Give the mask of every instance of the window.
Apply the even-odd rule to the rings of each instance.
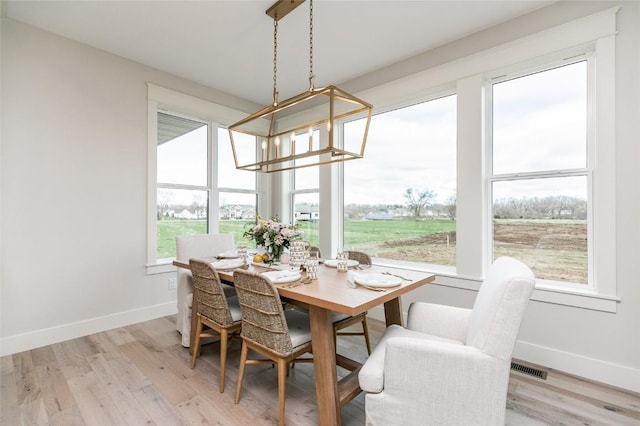
[[[228,130],[212,124],[159,111],[157,118],[158,127],[157,168],[157,260],[175,258],[175,237],[179,235],[200,234],[211,232],[232,233],[236,242],[241,241],[248,224],[255,223],[257,207],[256,173],[236,170]],[[255,156],[255,152],[241,152],[244,157]],[[212,150],[218,152],[215,157],[211,154]],[[237,149],[249,146],[245,144]]]
[[[175,237],[179,235],[208,233],[208,224],[210,192],[208,182],[208,168],[209,148],[207,123],[166,113],[158,112],[157,117],[157,244],[156,259],[175,258]]]
[[[338,215],[344,214],[343,227],[333,241],[378,255],[375,261],[438,272],[437,284],[476,291],[493,259],[505,253],[517,256],[533,267],[538,277],[533,300],[610,312],[617,310],[616,277],[616,161],[615,104],[616,14],[618,6],[445,64],[436,66],[366,91],[366,99],[375,99],[376,112],[383,111],[372,118],[364,160],[343,163],[337,186],[345,192],[331,197],[321,188],[322,203],[343,199]],[[437,195],[436,205],[427,209],[436,212],[437,203],[450,208],[451,228],[435,232],[435,236],[450,234],[449,244],[434,251],[422,251],[416,242],[429,242],[423,229],[409,229],[416,239],[398,234],[397,210],[408,220],[402,227],[417,221],[409,215],[409,204],[416,191],[403,196],[408,188],[433,190]],[[439,99],[428,100],[427,94],[454,90],[449,114],[432,123],[429,114],[408,114]],[[535,229],[541,236],[523,243],[530,234],[520,226],[524,221],[545,223]],[[394,101],[425,98],[424,104],[392,110]],[[430,138],[453,134],[450,145],[447,137],[433,147]],[[449,147],[449,157],[439,156],[441,147]],[[561,268],[555,268],[557,255],[564,256]],[[453,185],[438,185],[449,177]],[[452,123],[452,131],[444,131],[446,123]],[[344,125],[347,134],[353,122]],[[564,117],[559,127],[555,118]]]
[[[372,117],[364,159],[344,163],[344,248],[368,252],[378,258],[452,266],[456,263],[456,95],[449,95],[417,104],[378,114]],[[344,128],[345,138],[356,127],[362,125],[363,119],[345,123]]]
[[[301,233],[302,238],[310,242],[314,246],[319,246],[319,242],[320,212],[319,208],[320,204],[319,199],[320,195],[319,184],[319,167],[301,167],[293,170],[293,188],[292,195],[293,217],[293,222]],[[303,144],[313,144],[317,147],[319,143],[319,131],[315,130],[310,141],[308,134],[296,135],[296,152],[302,152],[308,147]],[[312,158],[303,158],[295,161],[297,161],[297,165],[311,162]]]
[[[589,193],[591,172],[588,147],[590,135],[588,130],[589,92],[589,58],[576,62],[548,68],[524,75],[500,77],[491,83],[492,129],[492,172],[490,179],[492,198],[493,258],[505,255],[519,258],[533,269],[538,279],[583,284],[591,282],[589,275],[590,226],[589,215],[592,198]]]
[[[175,254],[175,235],[229,232],[234,234],[235,241],[240,241],[246,224],[255,220],[259,196],[256,172],[236,171],[232,155],[228,133],[225,126],[244,117],[245,113],[148,83],[148,152],[147,221],[147,272],[151,274],[174,271],[171,261]],[[241,152],[238,154],[255,158],[255,152]]]
[[[229,134],[226,129],[218,128],[217,135],[218,156],[217,161],[217,180],[218,195],[217,206],[219,213],[219,233],[234,233],[234,241],[239,242],[243,240],[243,235],[250,225],[256,222],[257,206],[256,173],[243,170],[236,170]],[[250,150],[251,144],[245,143],[236,144],[236,150],[245,150],[237,153],[247,163],[255,161],[255,151]]]

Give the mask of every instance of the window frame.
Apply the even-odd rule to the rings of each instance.
[[[212,153],[214,144],[211,138],[211,127],[214,123],[205,121],[195,117],[187,116],[178,112],[170,111],[163,108],[159,108],[156,113],[156,117],[160,113],[200,123],[204,126],[207,126],[207,164],[206,166],[207,170],[206,183],[203,185],[178,183],[158,182],[156,177],[156,196],[159,189],[169,189],[199,191],[206,192],[207,196],[207,228],[208,232],[212,228],[211,215],[213,211],[211,204],[212,188],[211,182],[213,158]],[[156,261],[162,264],[172,260],[172,258],[162,258],[158,259],[156,255]],[[156,253],[157,255],[157,218],[156,220]],[[156,167],[157,165],[157,154],[158,146],[156,141]],[[156,210],[157,208],[157,198],[156,200]],[[156,173],[157,175],[157,166]]]
[[[496,182],[521,181],[534,179],[555,178],[586,177],[587,181],[587,280],[585,284],[542,279],[537,278],[536,285],[560,290],[595,292],[596,288],[594,281],[593,232],[594,227],[593,182],[593,173],[596,165],[595,152],[596,145],[595,124],[596,111],[595,90],[595,77],[596,68],[594,50],[586,47],[583,52],[574,56],[572,51],[568,54],[573,55],[559,60],[554,58],[547,62],[542,57],[540,63],[532,67],[526,66],[516,70],[505,73],[500,70],[491,73],[485,83],[487,128],[486,157],[487,183],[486,189],[489,211],[487,215],[488,221],[487,226],[489,230],[487,240],[489,257],[492,258],[494,253],[493,187]],[[578,63],[586,60],[587,82],[587,103],[585,111],[587,128],[585,145],[586,153],[586,165],[582,168],[559,169],[519,172],[494,173],[493,148],[493,93],[492,86],[500,83]]]
[[[217,182],[218,140],[217,136],[218,128],[224,128],[246,116],[245,112],[240,111],[156,85],[152,83],[147,83],[148,98],[147,107],[148,138],[147,143],[147,249],[146,270],[147,274],[156,274],[176,271],[171,259],[157,259],[157,221],[156,217],[157,203],[157,112],[162,112],[181,117],[202,122],[208,124],[208,141],[207,190],[209,194],[208,221],[208,233],[216,233],[219,228],[219,192],[232,192],[256,194],[258,209],[262,202],[262,193],[260,188],[264,187],[264,179],[259,179],[256,174],[256,189],[250,191],[232,188],[217,188]]]
[[[588,218],[588,271],[589,279],[587,284],[566,283],[559,281],[537,279],[533,299],[611,312],[615,312],[617,304],[615,257],[615,215],[611,213],[611,206],[615,206],[615,123],[614,115],[615,101],[615,39],[612,35],[546,55],[485,74],[486,143],[485,150],[487,177],[485,181],[487,245],[486,254],[486,265],[490,264],[493,251],[492,194],[491,187],[494,182],[516,178],[586,176],[587,180]],[[491,92],[490,87],[493,83],[547,69],[552,69],[563,64],[575,63],[587,59],[587,163],[584,169],[492,175],[491,110]]]
[[[451,96],[455,96],[457,101],[457,92],[454,83],[450,82],[446,84],[436,87],[424,92],[419,96],[413,96],[402,101],[380,107],[376,107],[371,119],[373,124],[374,117],[384,114],[391,113],[395,111],[434,101]],[[410,270],[435,272],[450,275],[456,275],[457,265],[444,265],[420,262],[396,260],[388,258],[372,257],[372,262],[376,265],[402,268]],[[337,201],[340,207],[340,211],[344,213],[344,168],[343,163],[339,163],[340,197]],[[334,252],[337,248],[346,246],[344,239],[344,215],[340,215],[340,236]],[[337,127],[342,135],[344,126],[346,121],[342,119]],[[349,121],[352,121],[366,117],[363,115],[356,118],[351,117]],[[459,152],[456,146],[456,160],[458,162]],[[456,131],[460,128],[460,123],[456,122]],[[456,264],[458,260],[456,255]]]

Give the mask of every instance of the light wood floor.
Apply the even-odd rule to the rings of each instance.
[[[238,341],[231,342],[225,394],[218,392],[219,344],[206,345],[194,371],[190,369],[188,350],[181,346],[179,336],[175,330],[175,316],[170,316],[0,358],[1,372],[0,425],[183,425],[206,424],[229,425],[277,425],[277,370],[268,366],[248,366],[241,401],[237,406],[233,403],[240,346]],[[546,381],[512,372],[507,405],[507,425],[640,425],[640,395],[592,383],[551,370]],[[312,364],[298,364],[291,372],[287,382],[286,421],[288,425],[316,425],[317,419]],[[364,425],[364,394],[360,395],[341,410],[344,425]],[[364,361],[366,354],[362,337],[340,337],[339,352]],[[375,342],[382,331],[382,323],[370,319],[372,336]]]

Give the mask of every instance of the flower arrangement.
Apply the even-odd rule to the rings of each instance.
[[[263,246],[268,254],[271,260],[275,260],[279,259],[281,254],[284,249],[289,247],[291,241],[300,234],[293,225],[279,222],[277,217],[270,220],[265,220],[258,215],[257,224],[250,229],[244,232],[243,236],[247,239],[255,241],[258,246]]]

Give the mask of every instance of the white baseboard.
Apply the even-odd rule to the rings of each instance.
[[[0,338],[0,356],[4,356],[56,343],[125,326],[136,323],[150,320],[177,313],[176,301],[166,303],[118,313],[77,322],[66,324],[12,336]]]
[[[512,357],[520,360],[529,362],[594,381],[640,393],[640,369],[635,369],[630,367],[588,357],[526,342],[518,341]],[[377,320],[384,321],[384,309],[379,306],[368,311],[368,316]],[[407,313],[403,312],[404,319],[406,324]]]
[[[630,367],[584,356],[526,342],[518,341],[513,356],[514,358],[551,368],[577,376],[635,392],[640,392],[640,370]]]

